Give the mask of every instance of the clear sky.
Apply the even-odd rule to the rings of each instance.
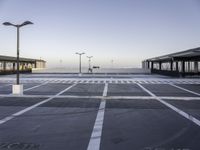
[[[83,58],[83,65],[87,66],[87,62],[86,55],[90,55],[95,56],[92,60],[93,64],[103,67],[110,67],[112,59],[114,63],[114,67],[140,67],[141,61],[147,58],[197,47],[200,47],[200,0],[0,0],[0,23],[7,21],[14,23],[21,23],[26,20],[32,21],[34,25],[25,26],[21,31],[20,55],[23,57],[40,58],[47,60],[49,66],[59,66],[62,59],[62,65],[67,67],[72,66],[77,66],[78,61],[78,57],[74,52],[85,52],[86,54]],[[0,25],[0,55],[7,55],[16,56],[16,28]]]

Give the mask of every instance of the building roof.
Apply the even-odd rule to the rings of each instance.
[[[195,48],[183,51],[178,52],[165,55],[161,56],[148,59],[144,60],[147,61],[162,61],[177,60],[189,60],[193,59],[196,60],[200,60],[200,47],[196,48]]]
[[[0,55],[0,61],[5,61],[16,62],[16,57],[8,56]],[[33,63],[37,61],[43,62],[47,62],[46,61],[39,59],[38,59],[24,58],[20,57],[20,62],[28,62]]]

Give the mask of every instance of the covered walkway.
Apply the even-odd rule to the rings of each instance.
[[[0,55],[0,74],[9,74],[16,73],[17,67],[17,61],[16,57],[6,56],[4,56]],[[23,73],[28,73],[32,72],[32,68],[45,68],[46,64],[46,61],[39,59],[20,58],[20,72]]]
[[[152,73],[156,73],[165,75],[174,76],[182,76],[180,77],[195,75],[200,75],[200,47],[192,49],[191,49],[179,52],[166,55],[158,57],[156,57],[144,60],[142,63],[142,67],[146,69],[150,69]]]

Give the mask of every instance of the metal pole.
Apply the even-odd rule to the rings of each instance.
[[[16,80],[17,84],[18,86],[19,84],[19,28],[21,27],[17,26],[17,82]]]
[[[79,59],[80,57],[79,62],[80,60],[79,65],[79,72],[81,75],[81,54],[79,54]]]
[[[91,68],[91,58],[89,58],[89,68]]]

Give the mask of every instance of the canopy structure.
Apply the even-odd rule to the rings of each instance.
[[[170,54],[152,58],[147,59],[142,62],[142,67],[147,69],[151,69],[152,74],[153,73],[157,73],[166,75],[177,76],[198,75],[200,75],[200,47],[196,48],[183,51]]]
[[[0,74],[4,74],[15,73],[17,68],[17,58],[15,57],[10,56],[6,56],[0,55]],[[31,72],[32,70],[32,68],[45,68],[46,66],[46,61],[39,59],[24,58],[20,58],[19,60],[20,64],[20,72]]]

